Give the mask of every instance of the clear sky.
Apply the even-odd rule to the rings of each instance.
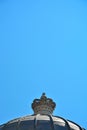
[[[39,98],[44,91],[47,96],[53,98],[57,105],[53,115],[57,115],[73,121],[77,123],[83,127],[87,129],[87,1],[85,0],[0,0],[0,124],[4,123],[12,119],[34,113],[31,108],[31,104],[34,98]]]

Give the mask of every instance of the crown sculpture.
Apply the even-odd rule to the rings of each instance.
[[[32,104],[32,109],[34,110],[34,114],[52,114],[54,109],[55,109],[56,105],[55,101],[54,103],[53,100],[51,98],[47,98],[45,94],[46,93],[43,93],[40,99],[34,99],[33,103]]]

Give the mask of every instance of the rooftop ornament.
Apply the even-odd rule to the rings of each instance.
[[[40,99],[34,99],[33,103],[32,104],[32,109],[34,110],[34,114],[52,114],[54,109],[55,109],[56,105],[55,101],[54,103],[53,100],[51,98],[47,98],[45,94],[46,93],[43,93]]]

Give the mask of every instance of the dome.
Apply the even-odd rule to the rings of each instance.
[[[10,121],[5,124],[4,124],[0,126],[0,130],[83,130],[83,128],[77,124],[71,121],[70,121],[58,116],[53,116],[52,113],[55,108],[56,105],[51,98],[47,98],[45,94],[46,93],[43,93],[40,99],[35,99],[32,104],[32,109],[34,110],[34,114],[32,115],[30,115],[23,117],[18,118]]]

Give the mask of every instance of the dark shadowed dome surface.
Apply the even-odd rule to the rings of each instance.
[[[5,124],[4,124],[0,126],[0,130],[83,130],[83,128],[82,128],[77,124],[71,121],[67,120],[64,119],[64,118],[57,116],[53,116],[52,113],[55,108],[56,104],[54,103],[52,99],[46,97],[45,94],[46,93],[43,93],[40,99],[35,99],[32,104],[32,109],[34,110],[34,114],[32,115],[27,116],[18,118],[10,121]]]

